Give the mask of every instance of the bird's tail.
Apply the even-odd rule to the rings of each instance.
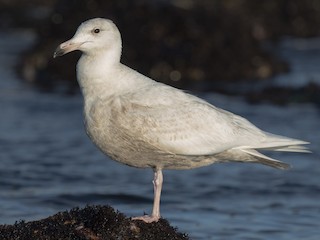
[[[269,133],[264,133],[266,134],[266,138],[261,142],[257,143],[253,148],[258,149],[270,150],[277,151],[298,152],[305,152],[310,153],[309,149],[303,145],[309,144],[309,142],[304,141],[285,137]]]
[[[241,151],[249,155],[248,156],[249,162],[254,162],[258,163],[272,167],[280,169],[289,169],[290,167],[290,165],[286,163],[280,161],[269,157],[253,149],[241,149]]]
[[[297,152],[310,153],[309,149],[303,145],[309,144],[309,142],[284,137],[267,133],[267,137],[265,141],[259,143],[258,142],[256,146],[244,147],[238,149],[247,154],[251,157],[249,161],[252,161],[266,165],[276,168],[283,169],[289,169],[290,165],[269,157],[257,151],[258,150],[267,150],[278,151],[293,152]]]

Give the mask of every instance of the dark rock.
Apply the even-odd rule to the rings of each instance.
[[[145,0],[133,1],[123,0],[119,1],[113,0],[108,1],[98,0],[51,0],[47,1],[31,0],[22,4],[17,0],[0,3],[1,24],[13,24],[34,29],[38,35],[38,40],[30,51],[24,54],[17,69],[25,79],[46,91],[53,91],[62,85],[72,94],[77,88],[75,72],[75,65],[80,54],[70,53],[62,59],[52,59],[52,54],[57,45],[71,37],[81,22],[90,18],[97,17],[111,18],[118,25],[123,37],[123,63],[154,79],[180,88],[198,90],[206,90],[213,86],[225,87],[225,83],[249,81],[253,85],[257,80],[269,78],[279,73],[289,71],[288,65],[276,55],[263,47],[266,40],[271,45],[284,36],[311,37],[320,35],[320,1],[308,0],[269,0],[253,1],[249,0],[231,1],[218,0],[208,1],[204,0],[198,1],[153,1]],[[257,94],[250,98],[258,98]]]
[[[178,232],[175,228],[171,227],[166,220],[161,219],[156,223],[147,224],[141,221],[133,221],[129,218],[126,218],[122,213],[116,212],[111,206],[88,206],[82,209],[76,208],[69,211],[61,212],[42,220],[29,222],[18,222],[13,225],[0,225],[0,240],[28,240],[32,239],[43,240],[65,240],[69,239],[76,240],[114,240],[112,239],[123,240],[137,239],[160,240],[166,239],[175,240],[180,240],[189,239],[187,235]]]
[[[57,45],[71,37],[81,22],[93,17],[103,17],[110,18],[116,22],[123,36],[123,62],[133,68],[150,77],[174,86],[192,89],[194,87],[203,88],[208,81],[238,81],[244,79],[263,79],[287,70],[286,64],[265,50],[260,45],[260,41],[266,39],[263,35],[263,26],[257,27],[244,9],[251,5],[247,4],[231,6],[223,1],[213,1],[212,5],[205,1],[195,2],[189,7],[172,4],[150,3],[150,1],[120,1],[84,0],[74,1],[58,0],[50,16],[43,20],[41,26],[36,26],[39,41],[30,52],[25,55],[21,65],[22,75],[30,81],[49,89],[61,80],[67,80],[75,82],[75,64],[79,56],[71,53],[67,59],[58,59],[52,60],[52,53]],[[26,72],[34,74],[25,75]]]
[[[284,87],[268,87],[260,91],[256,92],[248,92],[246,95],[246,100],[251,103],[255,104],[263,102],[271,102],[277,105],[286,105],[289,103],[304,103],[311,102],[315,104],[316,106],[320,107],[320,86],[315,83],[311,82],[305,86],[301,87],[294,88]]]

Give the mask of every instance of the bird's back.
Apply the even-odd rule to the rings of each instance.
[[[87,112],[87,127],[89,135],[101,150],[115,159],[126,164],[141,167],[160,166],[164,168],[190,168],[197,167],[220,161],[254,161],[258,159],[271,159],[257,153],[254,149],[283,149],[293,145],[306,144],[304,142],[273,135],[263,132],[244,118],[215,107],[205,101],[182,91],[154,81],[143,76],[145,81],[141,85],[141,79],[135,84],[131,84],[131,88],[103,97],[96,98]],[[121,77],[131,78],[132,82],[141,75],[130,68],[126,68],[125,74]]]

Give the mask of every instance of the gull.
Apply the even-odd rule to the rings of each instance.
[[[183,91],[155,81],[126,66],[120,62],[122,47],[121,35],[115,24],[109,19],[95,18],[84,22],[80,25],[72,38],[58,46],[54,54],[54,58],[79,49],[82,53],[77,65],[77,79],[84,98],[84,121],[87,134],[99,149],[114,160],[133,167],[142,168],[152,168],[154,172],[153,184],[154,188],[154,198],[152,214],[132,218],[149,223],[158,221],[161,217],[160,212],[160,198],[163,180],[162,169],[189,169],[201,167],[216,163],[232,161],[258,163],[281,169],[287,169],[289,165],[264,155],[258,150],[267,150],[297,152],[309,152],[305,146],[308,142],[272,134],[261,130],[244,118],[214,106],[204,100]]]

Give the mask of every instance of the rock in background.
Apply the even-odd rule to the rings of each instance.
[[[269,52],[264,46],[265,41],[276,43],[279,38],[287,35],[303,37],[318,36],[320,31],[320,2],[311,0],[302,1],[298,0],[263,0],[259,1],[241,0],[236,1],[230,0],[183,0],[142,0],[138,1],[116,0],[105,1],[101,0],[50,0],[45,2],[34,0],[27,3],[22,3],[18,1],[4,1],[2,9],[2,24],[26,27],[34,29],[37,35],[37,41],[33,48],[23,56],[18,69],[23,78],[48,91],[53,91],[62,85],[72,92],[76,89],[75,65],[80,53],[72,53],[61,59],[52,60],[52,54],[57,45],[71,37],[81,22],[94,17],[103,17],[112,19],[120,29],[123,39],[123,53],[122,62],[152,78],[180,88],[198,90],[213,90],[224,91],[223,83],[228,82],[251,81],[268,78],[276,74],[290,70],[286,63]]]

